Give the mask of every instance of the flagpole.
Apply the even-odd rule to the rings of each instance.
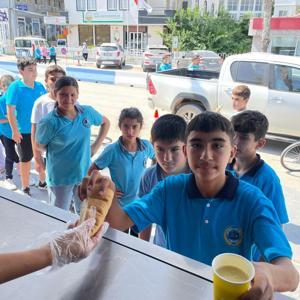
[[[129,0],[127,0],[128,5],[127,16],[127,40],[126,44],[128,45],[126,45],[128,54],[129,54],[129,18],[130,4]]]

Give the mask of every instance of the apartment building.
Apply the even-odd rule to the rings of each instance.
[[[0,37],[4,44],[10,45],[15,37],[20,36],[40,36],[44,37],[47,36],[49,40],[56,39],[56,35],[60,33],[60,27],[49,25],[45,26],[44,21],[44,16],[55,15],[60,16],[58,15],[64,14],[64,1],[62,0],[0,0],[0,33]]]
[[[274,0],[274,13],[270,23],[270,42],[268,52],[277,54],[292,55],[300,56],[300,0]],[[263,18],[253,18],[250,23],[249,30],[249,35],[253,36],[252,45],[252,51],[260,51],[261,47],[261,40],[263,28]]]
[[[162,38],[160,35],[163,31],[168,17],[174,16],[176,9],[182,8],[182,1],[170,0],[147,0],[145,5],[143,0],[65,0],[65,8],[68,13],[69,19],[69,26],[68,45],[76,47],[87,41],[89,46],[95,46],[105,42],[116,42],[121,44],[124,48],[133,49],[144,50],[148,44],[162,44]]]

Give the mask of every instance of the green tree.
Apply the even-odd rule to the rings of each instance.
[[[198,8],[192,10],[190,9],[177,11],[173,18],[170,18],[167,23],[167,28],[162,35],[164,42],[168,47],[172,47],[172,36],[178,36],[179,40],[179,50],[184,51],[199,49],[208,49],[220,53],[240,53],[250,51],[251,39],[248,35],[248,29],[250,16],[245,16],[239,21],[234,20],[228,13],[222,10],[219,12],[217,16],[211,16],[209,13],[201,14]]]

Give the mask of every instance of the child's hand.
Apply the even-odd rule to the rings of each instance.
[[[269,299],[273,299],[273,295],[274,291],[272,280],[272,275],[267,268],[264,268],[264,263],[253,263],[255,268],[255,275],[254,282],[250,290],[240,297],[240,300],[258,300]]]
[[[12,135],[12,139],[18,144],[21,143],[21,139],[23,139],[23,138],[19,131],[13,131]]]
[[[115,194],[118,199],[122,198],[124,194],[121,190],[116,190]]]
[[[90,176],[91,175],[93,171],[98,171],[99,169],[94,162],[90,167],[88,171],[88,176]]]

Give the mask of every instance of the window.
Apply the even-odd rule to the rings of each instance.
[[[119,9],[122,10],[127,10],[129,9],[129,5],[127,4],[129,4],[129,0],[119,0]]]
[[[253,0],[241,0],[240,9],[242,11],[252,11],[253,9]]]
[[[25,18],[19,17],[17,20],[17,27],[18,35],[21,36],[25,36],[26,34]]]
[[[272,67],[272,71],[270,83],[270,89],[273,89],[281,91],[294,92],[300,93],[300,69],[282,65],[275,65]]]
[[[86,9],[86,0],[76,0],[76,10],[79,11],[85,11]]]
[[[39,20],[33,19],[32,22],[32,34],[38,36],[41,34],[40,31],[40,24]]]
[[[237,11],[237,5],[238,7],[237,3],[238,5],[238,0],[228,0],[227,5],[227,10],[230,11]]]
[[[234,81],[239,82],[252,84],[259,85],[266,85],[267,80],[268,76],[268,64],[266,63],[248,62],[236,62],[231,65],[231,74]]]
[[[109,11],[113,11],[117,10],[117,4],[118,0],[107,0],[107,10]]]
[[[262,4],[263,0],[256,0],[255,5],[255,9],[253,10],[258,11],[262,11]]]
[[[287,10],[279,10],[279,14],[278,12],[279,17],[287,16],[287,12],[288,14]]]
[[[87,0],[87,10],[92,11],[96,11],[97,9],[96,4],[96,0]]]

